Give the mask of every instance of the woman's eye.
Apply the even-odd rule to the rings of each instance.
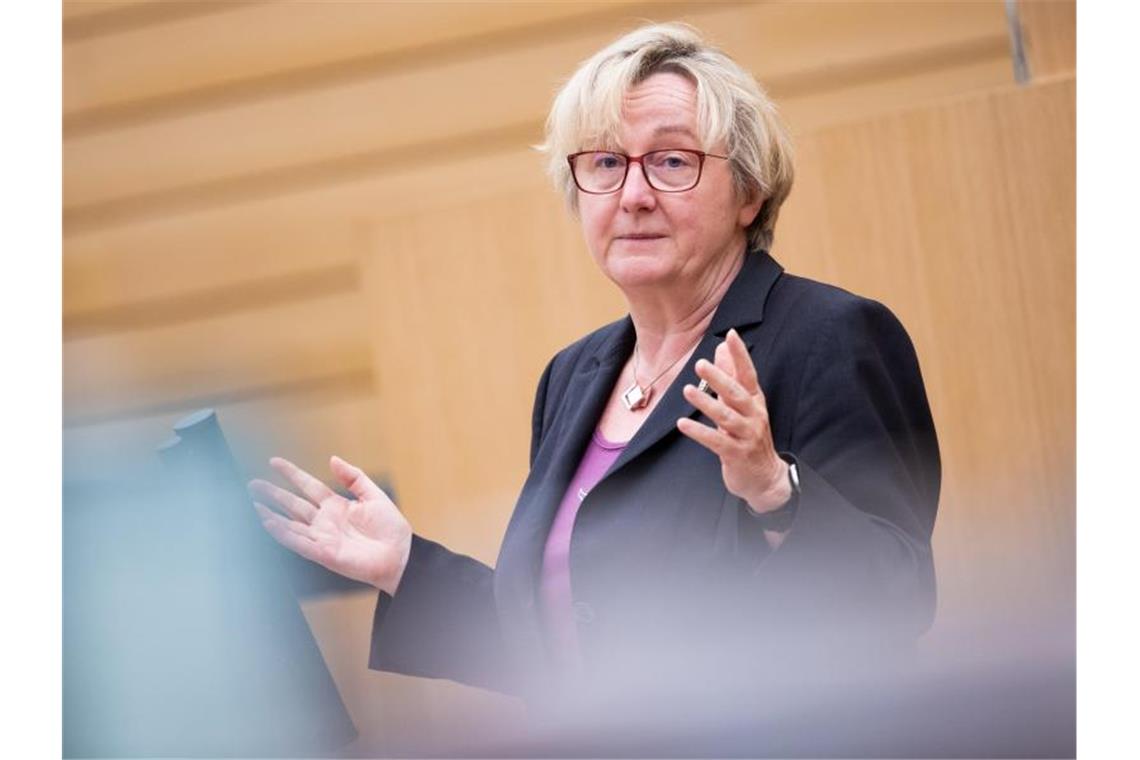
[[[621,167],[621,159],[617,156],[613,154],[598,154],[595,158],[594,164],[596,168],[603,169],[613,169]]]
[[[680,169],[689,167],[693,162],[691,158],[687,155],[682,153],[668,153],[657,157],[654,162],[658,167],[666,169]]]

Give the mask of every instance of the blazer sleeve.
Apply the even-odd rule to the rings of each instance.
[[[905,329],[887,308],[873,301],[852,297],[833,310],[816,333],[803,365],[788,452],[797,460],[801,486],[795,518],[780,548],[767,554],[754,570],[754,582],[763,586],[763,598],[781,599],[796,612],[817,618],[825,612],[845,615],[845,623],[864,622],[873,636],[888,630],[913,637],[927,628],[934,617],[935,585],[931,538],[940,485],[940,462],[936,435],[915,351]]]
[[[470,557],[452,552],[443,546],[414,534],[408,561],[395,596],[380,591],[374,614],[369,663],[371,669],[423,677],[444,678],[509,694],[522,695],[521,679],[503,643],[493,590],[493,569]],[[546,394],[553,360],[545,370],[539,383],[532,419],[531,464],[535,457],[543,429]]]

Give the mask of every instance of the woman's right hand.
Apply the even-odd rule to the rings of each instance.
[[[336,477],[357,499],[341,497],[319,480],[287,460],[274,457],[269,464],[303,494],[304,498],[263,480],[253,479],[248,485],[256,509],[265,528],[277,542],[300,555],[340,575],[375,586],[394,596],[408,559],[412,533],[410,524],[386,494],[358,468],[333,455],[330,460],[330,467]],[[265,504],[275,504],[284,514],[271,510]]]

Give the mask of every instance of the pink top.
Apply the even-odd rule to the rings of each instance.
[[[570,575],[569,554],[572,531],[580,504],[626,447],[626,442],[617,443],[606,440],[596,429],[576,471],[557,509],[544,549],[540,591],[542,614],[553,659],[564,670],[577,671],[580,665]]]

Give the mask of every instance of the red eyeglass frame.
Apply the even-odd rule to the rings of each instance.
[[[691,149],[660,149],[633,156],[615,151],[594,150],[580,151],[566,156],[570,169],[572,178],[577,188],[582,192],[595,195],[610,194],[621,190],[628,178],[630,167],[635,163],[640,165],[643,176],[650,187],[657,192],[672,193],[688,192],[696,187],[703,175],[703,166],[706,158],[713,158],[729,160],[728,156],[719,155]],[[679,190],[669,190],[656,187],[647,172],[643,160],[648,155],[669,152],[680,152],[697,155],[699,159],[697,176],[692,186]],[[577,178],[575,168],[575,159],[581,156],[594,153],[603,153],[624,157],[627,162],[625,173],[620,183],[613,190],[603,191],[593,191],[584,189]]]

